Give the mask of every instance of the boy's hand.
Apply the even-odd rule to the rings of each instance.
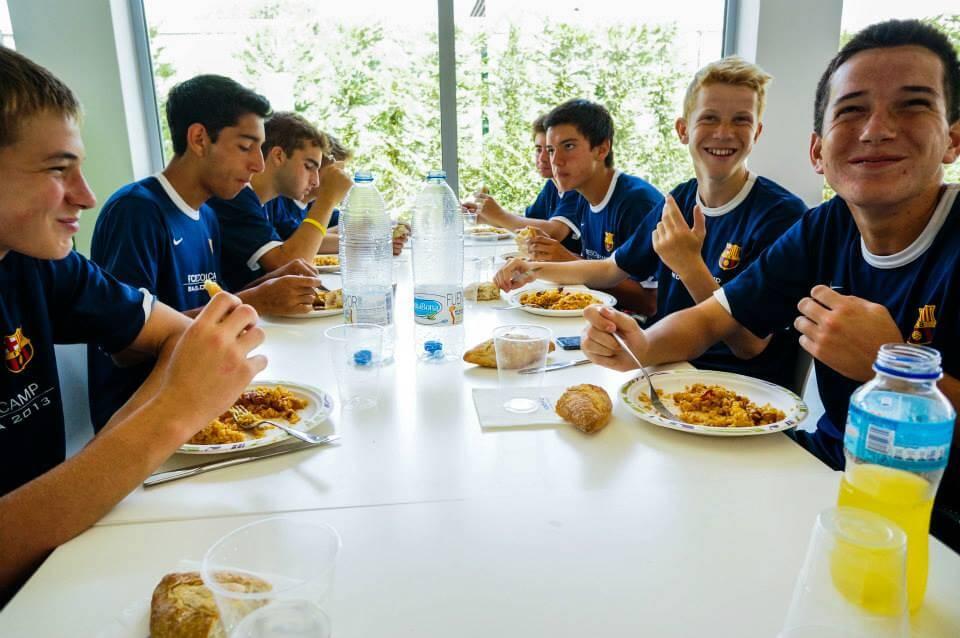
[[[581,341],[581,349],[590,360],[602,366],[620,371],[634,370],[637,366],[635,362],[621,347],[611,334],[618,333],[638,359],[643,360],[647,352],[648,344],[645,333],[632,317],[609,307],[600,305],[590,305],[584,311],[584,317],[588,323],[582,334]]]
[[[703,263],[701,252],[706,234],[705,217],[699,205],[695,205],[693,227],[688,226],[672,196],[668,195],[665,202],[661,219],[652,235],[653,248],[664,264],[682,279],[694,269]]]
[[[521,287],[535,280],[534,267],[526,260],[516,258],[511,260],[500,269],[494,276],[494,282],[500,289],[508,292]]]

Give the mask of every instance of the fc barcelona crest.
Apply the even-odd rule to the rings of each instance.
[[[19,373],[23,371],[32,359],[34,354],[34,350],[30,340],[23,335],[22,329],[18,327],[13,335],[4,336],[5,356],[5,361],[7,369],[14,373]]]
[[[610,232],[604,232],[604,246],[605,250],[609,253],[613,252],[615,247],[614,242],[614,233]]]
[[[937,324],[935,316],[935,305],[928,305],[919,309],[919,316],[908,341],[910,343],[920,345],[927,345],[932,343],[934,331]]]
[[[727,243],[726,246],[719,259],[719,265],[722,270],[733,270],[739,265],[741,257],[740,253],[741,251],[739,245],[735,244]]]

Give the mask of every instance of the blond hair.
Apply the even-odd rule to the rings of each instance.
[[[713,84],[724,84],[746,87],[753,90],[757,95],[757,116],[762,116],[765,107],[766,97],[766,87],[773,78],[760,67],[737,56],[728,56],[705,66],[697,72],[688,87],[684,98],[683,117],[688,119],[696,103],[697,96],[702,87]]]

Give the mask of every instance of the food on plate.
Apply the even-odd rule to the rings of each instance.
[[[536,362],[540,359],[542,352],[539,348],[539,342],[526,343],[522,342],[511,343],[510,351],[506,353],[505,369],[517,369],[526,367]],[[463,356],[463,361],[488,368],[497,368],[497,358],[493,339],[488,339],[467,351]],[[551,340],[548,345],[548,352],[555,351],[555,346]]]
[[[245,424],[249,425],[251,420],[282,419],[292,424],[300,420],[298,411],[306,408],[309,402],[296,396],[284,387],[279,386],[258,386],[242,393],[229,410],[207,425],[191,438],[187,443],[197,445],[208,445],[241,442],[251,438],[262,438],[267,427],[262,427],[246,430],[240,427]]]
[[[612,414],[612,402],[606,391],[601,387],[591,384],[580,384],[568,388],[558,400],[555,409],[556,413],[584,433],[594,433],[606,426]]]
[[[335,266],[339,265],[339,257],[336,255],[316,255],[314,258],[314,265],[318,267],[324,267]]]
[[[338,309],[343,307],[343,294],[342,289],[330,290],[319,290],[318,288],[313,304],[315,310]]]
[[[222,291],[222,289],[217,282],[211,279],[204,280],[203,288],[208,294],[211,298],[217,294]]]
[[[213,594],[204,584],[198,571],[166,574],[157,585],[152,595],[150,619],[150,638],[226,638]],[[224,588],[239,592],[250,593],[268,591],[273,588],[268,582],[250,575],[226,571],[217,572],[217,580]],[[263,605],[267,601],[256,601],[250,600],[235,603],[249,606],[250,610]]]
[[[464,290],[464,296],[468,299],[479,301],[488,301],[500,299],[500,290],[498,286],[491,282],[481,282],[479,283],[472,283],[466,286]]]
[[[510,231],[509,230],[488,225],[479,225],[465,231],[469,234],[476,235],[491,235],[510,236]]]
[[[579,310],[596,303],[600,303],[599,299],[588,293],[581,291],[566,291],[562,288],[556,288],[527,292],[520,295],[519,300],[521,305],[551,310]]]
[[[679,420],[690,424],[723,427],[739,427],[765,425],[775,423],[787,418],[784,412],[769,405],[758,406],[748,398],[718,385],[697,383],[686,387],[684,391],[668,395],[673,401],[677,409]]]

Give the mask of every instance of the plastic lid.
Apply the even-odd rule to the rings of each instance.
[[[366,366],[370,364],[372,360],[372,351],[363,349],[355,352],[353,356],[354,361],[355,365],[360,366]]]
[[[429,340],[424,343],[424,350],[429,353],[433,354],[439,352],[443,351],[443,346],[442,342],[434,340]]]
[[[942,378],[941,355],[937,350],[925,346],[902,343],[882,344],[873,367],[875,371],[905,379],[924,380],[936,380]]]
[[[446,172],[442,170],[430,170],[427,175],[427,180],[446,180]]]
[[[372,183],[374,179],[373,173],[370,171],[356,171],[354,177],[354,181],[357,183]]]

